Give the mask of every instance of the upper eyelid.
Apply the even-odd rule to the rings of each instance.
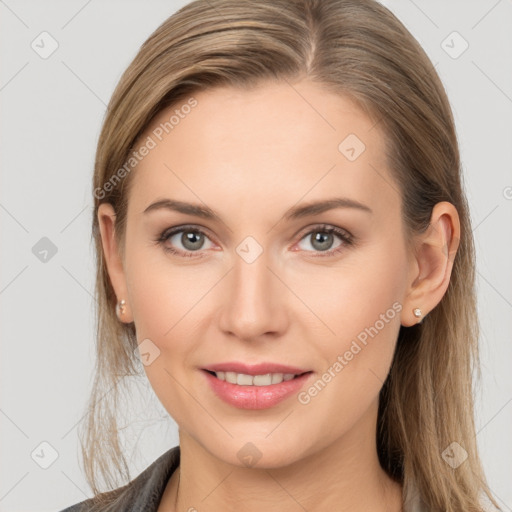
[[[328,230],[333,230],[340,231],[348,237],[352,237],[352,234],[346,229],[332,224],[324,223],[316,224],[306,227],[300,230],[295,236],[299,235],[301,232],[305,235],[309,234],[313,231],[319,231],[323,229]]]
[[[201,233],[211,239],[213,238],[215,241],[215,237],[213,237],[208,233],[210,233],[208,229],[202,226],[190,225],[185,225],[181,226],[177,226],[165,229],[161,232],[161,238],[167,238],[181,232],[186,231],[196,231]]]

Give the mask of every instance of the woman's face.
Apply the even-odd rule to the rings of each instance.
[[[349,101],[305,80],[296,84],[266,84],[248,92],[224,87],[200,93],[160,113],[139,141],[140,160],[134,172],[127,216],[125,259],[121,278],[115,279],[117,297],[127,300],[127,321],[134,320],[147,376],[159,400],[179,425],[180,431],[217,458],[233,464],[244,464],[248,456],[266,467],[281,466],[303,458],[336,443],[350,443],[356,452],[361,435],[373,442],[379,392],[388,373],[401,323],[411,308],[406,305],[411,266],[404,239],[400,195],[386,165],[382,135],[378,126]],[[153,205],[162,200],[194,205],[203,215]],[[223,382],[205,369],[234,370],[238,383]],[[292,374],[309,372],[298,379],[279,381],[288,369],[264,365],[293,366]],[[236,374],[245,372],[235,364],[247,365],[246,374],[275,374],[255,379],[261,386]]]

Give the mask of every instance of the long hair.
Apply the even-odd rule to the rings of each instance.
[[[458,145],[453,116],[444,87],[427,54],[399,20],[385,7],[373,0],[197,0],[186,5],[162,23],[145,42],[121,78],[110,100],[98,142],[93,179],[94,206],[92,228],[97,260],[96,297],[97,304],[96,365],[92,391],[83,425],[82,452],[86,477],[96,496],[100,494],[100,477],[110,490],[129,480],[128,466],[119,440],[117,413],[120,394],[130,377],[141,373],[133,351],[137,345],[134,325],[119,322],[115,313],[116,299],[105,264],[97,216],[100,203],[111,203],[116,213],[115,237],[123,254],[128,197],[136,166],[126,166],[137,142],[157,113],[171,106],[187,103],[195,92],[225,85],[245,90],[269,81],[295,81],[304,78],[340,95],[350,98],[378,125],[385,137],[389,167],[402,195],[402,213],[408,241],[428,227],[434,204],[449,200],[457,209],[461,225],[460,244],[454,259],[451,279],[444,297],[422,322],[412,327],[401,327],[390,372],[380,394],[377,429],[377,447],[380,463],[390,476],[404,485],[404,494],[414,487],[431,511],[465,512],[482,510],[480,495],[486,496],[497,507],[487,484],[477,450],[474,421],[473,376],[480,378],[475,281],[475,257],[469,211],[464,191]],[[467,459],[455,469],[442,457],[454,442],[467,454]]]

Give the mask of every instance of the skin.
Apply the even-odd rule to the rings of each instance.
[[[115,218],[111,205],[101,204],[98,214],[106,262],[117,299],[127,301],[123,322],[135,322],[139,343],[148,337],[161,354],[144,370],[158,398],[179,426],[181,464],[168,483],[158,512],[195,510],[254,511],[401,511],[401,486],[390,479],[378,463],[375,439],[379,392],[389,371],[400,327],[418,323],[412,309],[420,307],[425,315],[438,304],[449,285],[453,256],[461,233],[457,211],[450,202],[435,205],[429,230],[414,240],[414,250],[405,241],[399,190],[386,166],[382,133],[374,122],[346,98],[328,92],[305,79],[297,83],[267,83],[252,90],[221,88],[195,93],[198,104],[137,166],[129,200],[124,261],[113,237]],[[266,410],[241,410],[225,403],[211,391],[200,368],[223,361],[278,362],[314,371],[314,383],[351,345],[356,336],[377,321],[396,301],[403,307],[308,404],[300,404],[295,395]],[[206,232],[203,245],[197,244],[204,257],[188,258],[167,253],[154,240],[167,228],[189,224]],[[340,196],[356,200],[371,208],[372,214],[352,208],[339,208],[291,221],[284,220],[285,211],[298,204]],[[162,197],[207,205],[221,216],[222,222],[166,210],[143,213],[147,206]],[[327,250],[343,249],[326,257],[311,232],[321,223],[347,230],[356,242],[345,246],[335,233]],[[350,162],[337,147],[352,132],[367,146],[357,159]],[[264,252],[250,265],[235,250],[248,235],[255,239]],[[246,467],[236,454],[250,441],[262,454],[255,467]],[[170,116],[176,106],[159,114],[141,140]],[[163,243],[187,252],[179,233]]]

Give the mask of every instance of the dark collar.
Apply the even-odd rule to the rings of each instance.
[[[67,508],[60,512],[90,512],[95,510],[105,512],[156,512],[169,479],[180,463],[180,447],[176,446],[166,452],[157,459],[141,473],[126,485],[115,490],[103,493],[96,498],[91,498]],[[98,499],[102,499],[102,505]]]

